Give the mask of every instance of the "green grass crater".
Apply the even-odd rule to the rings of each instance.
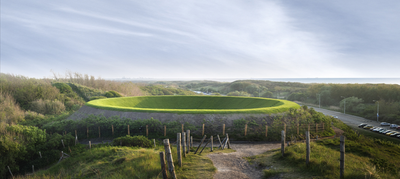
[[[300,106],[293,102],[282,100],[266,98],[219,96],[142,96],[138,97],[131,97],[113,98],[94,100],[85,104],[89,106],[100,109],[128,112],[150,112],[173,113],[209,114],[214,114],[219,113],[223,114],[230,113],[255,113],[266,114],[279,113],[287,111],[291,108],[299,108]]]

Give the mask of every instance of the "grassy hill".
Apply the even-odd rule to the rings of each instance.
[[[151,96],[144,97],[139,97],[117,98],[96,100],[86,103],[85,105],[101,109],[121,111],[142,112],[156,112],[179,113],[199,113],[197,114],[206,113],[263,113],[267,114],[284,112],[292,108],[300,108],[297,104],[289,101],[263,98],[233,97],[213,96],[157,96],[159,97]]]

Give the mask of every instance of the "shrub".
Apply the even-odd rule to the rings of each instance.
[[[122,97],[122,95],[115,91],[111,91],[113,90],[106,92],[105,95],[107,98]]]
[[[98,99],[103,99],[108,97],[102,96],[92,96],[90,99],[90,101]]]
[[[38,99],[40,100],[33,101],[31,104],[31,110],[42,114],[49,114],[51,115],[56,114],[60,114],[65,111],[65,107],[63,103],[57,100],[53,101],[47,100]]]
[[[24,113],[16,103],[16,102],[12,96],[8,94],[0,93],[0,122],[5,122],[9,124],[16,123],[24,120]]]
[[[151,142],[148,138],[145,137],[140,135],[141,136],[133,136],[127,135],[127,136],[115,138],[113,141],[113,145],[117,146],[118,145],[122,144],[122,146],[130,146],[134,147],[136,146],[145,148],[149,148],[152,147]]]
[[[62,93],[72,93],[72,89],[68,84],[64,83],[53,83],[52,85],[58,89],[60,89],[58,90]]]

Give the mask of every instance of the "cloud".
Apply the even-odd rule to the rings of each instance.
[[[400,65],[395,59],[399,56],[398,50],[400,38],[396,30],[400,26],[395,23],[400,11],[395,5],[385,8],[388,4],[376,4],[343,2],[287,1],[247,1],[237,0],[205,1],[79,1],[75,0],[59,2],[18,0],[2,2],[1,26],[2,72],[33,75],[38,78],[50,74],[50,69],[60,72],[68,70],[109,78],[122,77],[219,78],[279,78],[302,77],[392,77],[399,74],[382,69],[384,65],[390,62]],[[373,62],[381,57],[386,58],[378,66]],[[40,66],[41,71],[33,71],[31,65]],[[372,72],[373,67],[380,67]]]

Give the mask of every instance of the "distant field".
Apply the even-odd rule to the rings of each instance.
[[[86,105],[96,108],[109,110],[129,112],[151,112],[174,113],[188,113],[201,114],[224,113],[255,113],[268,114],[285,112],[291,108],[299,108],[300,106],[293,102],[282,100],[263,98],[239,97],[211,96],[142,96],[140,97],[131,97],[117,98],[101,99],[88,102]]]

